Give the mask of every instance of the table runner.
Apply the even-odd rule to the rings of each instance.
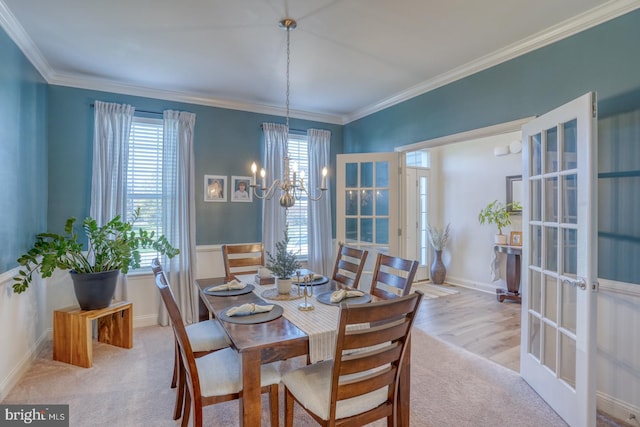
[[[304,298],[293,300],[280,300],[276,301],[264,299],[266,302],[281,305],[284,309],[283,316],[303,331],[309,336],[309,350],[311,363],[315,363],[323,360],[333,359],[335,352],[335,348],[339,316],[340,311],[339,307],[325,304],[318,302],[315,297],[316,290],[314,290],[314,296],[308,298],[308,302],[311,302],[315,306],[314,310],[308,311],[302,311],[298,309],[298,305],[304,301]],[[265,290],[275,288],[275,285],[268,285],[264,286],[257,286],[253,291],[259,298]],[[254,284],[254,275],[237,275],[237,279],[249,284]]]

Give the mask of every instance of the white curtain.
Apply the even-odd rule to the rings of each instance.
[[[163,191],[163,228],[162,232],[173,246],[180,249],[180,254],[170,260],[165,259],[163,265],[168,277],[184,320],[188,323],[198,322],[198,294],[194,283],[196,267],[195,212],[195,173],[193,139],[196,115],[192,113],[168,110],[163,113],[163,177],[162,181]],[[161,304],[159,320],[162,325],[168,324],[167,312]]]
[[[287,155],[288,151],[288,130],[287,125],[271,123],[264,123],[262,125],[265,143],[264,157],[263,161],[264,167],[267,172],[266,181],[267,187],[275,179],[283,177],[284,171],[284,159]],[[275,243],[284,239],[285,221],[285,214],[286,210],[279,205],[279,195],[280,191],[276,188],[276,195],[270,200],[263,200],[263,210],[262,227],[263,243],[265,250],[272,254],[275,254]],[[262,181],[258,181],[257,185],[262,185]]]
[[[124,220],[128,220],[126,209],[126,187],[129,149],[129,138],[133,116],[135,110],[133,106],[94,101],[94,128],[90,215],[100,227],[118,215]],[[121,300],[127,300],[126,276],[121,273],[116,290],[115,297]]]
[[[308,208],[309,219],[308,224],[308,240],[309,246],[308,269],[326,276],[331,275],[334,264],[332,238],[331,203],[330,191],[328,189],[320,201],[310,202]],[[316,196],[317,189],[321,187],[321,172],[324,167],[328,167],[330,162],[330,144],[331,132],[327,130],[315,129],[308,129],[309,187],[312,196]],[[325,187],[329,188],[329,175],[327,175]]]

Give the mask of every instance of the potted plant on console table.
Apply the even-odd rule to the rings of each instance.
[[[23,267],[14,279],[13,289],[15,293],[25,292],[32,281],[34,272],[39,271],[42,278],[50,277],[56,269],[69,270],[74,286],[74,290],[81,309],[86,310],[101,309],[109,306],[114,294],[119,272],[126,274],[130,268],[138,268],[140,264],[140,249],[151,248],[171,258],[180,253],[179,249],[173,248],[164,235],[156,236],[154,232],[143,230],[133,231],[133,225],[139,216],[141,209],[137,208],[130,222],[124,222],[117,216],[99,228],[95,219],[88,217],[82,222],[82,227],[88,239],[88,249],[85,253],[82,243],[78,242],[78,234],[74,231],[75,217],[68,218],[64,229],[65,235],[47,232],[38,234],[32,248],[18,259],[18,263]]]
[[[279,294],[290,294],[292,277],[300,266],[295,253],[287,250],[289,239],[287,228],[285,228],[283,240],[276,243],[276,252],[274,257],[268,250],[267,253],[268,258],[266,266],[272,273],[276,279],[276,284]]]
[[[511,213],[507,210],[507,206],[511,206],[515,209],[521,210],[523,208],[516,202],[510,203],[505,206],[496,199],[481,210],[478,216],[479,224],[495,224],[498,229],[498,234],[496,235],[494,240],[496,244],[503,245],[507,245],[507,236],[502,233],[502,230],[511,224]]]

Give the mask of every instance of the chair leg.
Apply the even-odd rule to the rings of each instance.
[[[271,415],[271,427],[279,427],[279,397],[278,392],[279,394],[278,384],[274,384],[270,386],[269,394],[269,398]]]
[[[285,427],[293,427],[294,405],[294,399],[292,395],[285,385]]]
[[[176,398],[174,408],[174,420],[179,419],[182,415],[183,409],[183,405],[185,400],[186,378],[185,379],[186,373],[182,364],[181,360],[179,360],[178,371],[178,379],[176,393]]]
[[[174,362],[173,373],[172,377],[171,388],[176,388],[178,376],[178,373],[180,365],[180,359],[179,361],[180,356],[177,341],[174,340],[174,344],[175,348],[174,353]]]
[[[188,424],[190,416],[191,404],[192,404],[191,399],[190,393],[187,390],[186,396],[185,394],[184,410],[182,418],[181,427],[188,427]]]

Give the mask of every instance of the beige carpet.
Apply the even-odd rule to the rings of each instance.
[[[158,326],[134,329],[134,349],[126,350],[99,343],[94,343],[94,367],[87,369],[52,361],[51,346],[43,350],[22,380],[9,394],[3,403],[57,404],[70,404],[70,426],[175,426],[179,424],[171,419],[175,391],[169,388],[173,350],[172,332],[170,328]],[[514,426],[549,427],[566,425],[515,372],[414,330],[413,337],[413,349],[411,409],[411,426]],[[238,401],[206,407],[204,411],[205,425],[224,427],[238,425]],[[295,426],[316,425],[303,411],[297,408]],[[283,370],[302,362],[301,358],[280,364]],[[263,413],[263,425],[269,425],[267,409]],[[374,426],[383,426],[385,422],[376,422]],[[262,404],[266,408],[266,396]]]

